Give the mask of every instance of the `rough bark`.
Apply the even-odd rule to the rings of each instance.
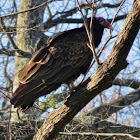
[[[35,49],[34,49],[37,39],[40,38],[41,34],[40,28],[41,30],[43,27],[43,16],[44,10],[45,9],[41,8],[40,9],[33,11],[26,12],[18,15],[17,20],[17,35],[16,44],[19,49],[26,52],[34,53]],[[18,80],[18,74],[19,72],[23,67],[29,60],[29,58],[19,56],[19,54],[15,53],[16,54],[15,63],[15,72],[13,84],[13,90],[15,90],[19,81]],[[39,5],[45,1],[45,0],[36,1],[34,0],[21,0],[20,3],[20,11],[26,10],[38,5]],[[17,113],[18,110],[13,108],[12,111],[13,111],[11,121],[20,121],[18,116]],[[23,114],[20,113],[22,117]]]
[[[53,139],[58,132],[59,131],[71,120],[72,120],[75,115],[91,100],[102,91],[110,87],[111,87],[112,83],[116,76],[122,69],[126,68],[127,64],[126,58],[130,50],[134,40],[139,30],[140,24],[140,1],[138,0],[134,0],[134,3],[132,7],[131,11],[127,17],[124,25],[123,28],[119,34],[114,46],[110,54],[106,60],[104,62],[95,72],[90,78],[83,83],[74,91],[71,94],[62,105],[51,113],[49,115],[46,119],[41,127],[36,134],[33,139],[36,140],[48,139],[49,140]]]

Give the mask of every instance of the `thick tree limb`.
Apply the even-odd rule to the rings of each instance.
[[[136,89],[140,87],[140,82],[133,79],[123,79],[117,78],[113,81],[113,85],[123,86],[130,87]]]
[[[113,81],[113,85],[122,86],[130,87],[138,90],[131,91],[133,92],[126,94],[128,95],[122,96],[119,98],[115,100],[110,103],[106,104],[103,104],[103,105],[96,108],[92,110],[87,114],[83,114],[87,116],[91,115],[96,117],[100,117],[99,116],[100,113],[100,116],[104,116],[105,113],[108,117],[114,113],[127,106],[128,105],[129,105],[139,100],[140,100],[140,89],[136,89],[140,87],[140,82],[135,80],[136,79],[123,79],[117,78]],[[50,100],[53,98],[54,101],[56,101],[56,103],[62,102],[68,95],[68,92],[64,91],[66,92],[60,93],[54,94],[47,99]],[[50,106],[48,103],[49,102],[44,102],[45,107],[41,109],[42,111],[42,113],[47,110]],[[114,108],[114,107],[116,107],[115,111]],[[119,107],[121,106],[122,108]],[[106,114],[105,112],[106,110]]]
[[[94,109],[87,114],[86,115],[86,116],[90,116],[90,115],[100,118],[101,120],[106,119],[112,115],[114,113],[120,110],[129,105],[130,105],[135,102],[139,100],[140,100],[140,88],[136,89],[136,90],[131,92],[128,94],[118,98],[118,99],[115,100],[109,103],[105,104],[102,105]]]
[[[75,115],[91,100],[102,91],[110,87],[111,86],[113,81],[118,73],[127,66],[126,58],[130,50],[134,40],[139,30],[140,26],[140,1],[138,0],[134,0],[134,3],[130,12],[126,19],[123,29],[119,34],[114,46],[110,54],[106,60],[104,62],[95,72],[92,76],[83,83],[74,91],[71,94],[62,105],[51,113],[49,115],[46,119],[41,127],[36,134],[33,139],[36,140],[49,139],[47,140],[53,139],[56,134],[71,120],[72,120]]]

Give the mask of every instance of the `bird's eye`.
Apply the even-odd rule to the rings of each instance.
[[[99,22],[101,25],[105,24],[105,19],[101,18],[100,20],[99,18]]]
[[[100,21],[100,24],[104,24],[106,22],[104,21]]]

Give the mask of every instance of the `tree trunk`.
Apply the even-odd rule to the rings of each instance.
[[[26,52],[34,53],[35,49],[34,47],[41,35],[41,29],[43,29],[43,20],[44,8],[42,7],[38,9],[20,14],[18,14],[17,23],[17,35],[16,44],[19,49]],[[18,73],[29,60],[30,59],[23,56],[22,56],[18,53],[16,53],[15,64],[15,72],[13,84],[13,90],[14,92],[19,82],[18,77]],[[19,11],[27,10],[38,5],[42,4],[45,0],[38,0],[40,1],[32,0],[20,0],[20,9]],[[16,109],[12,108],[12,114],[11,121],[17,122],[17,121],[19,122],[21,118],[25,118],[25,117],[24,113],[18,112],[18,109]],[[29,110],[28,113],[32,111],[30,110]],[[19,116],[20,114],[20,118]]]
[[[49,140],[53,139],[58,132],[69,122],[70,122],[77,113],[91,100],[102,91],[110,87],[111,86],[114,79],[117,75],[122,69],[126,68],[127,64],[126,58],[130,50],[134,40],[139,30],[140,26],[140,1],[138,0],[134,0],[134,3],[130,13],[128,15],[122,30],[119,34],[115,44],[111,52],[111,53],[101,66],[100,66],[90,78],[83,83],[73,92],[71,94],[63,104],[58,108],[51,113],[49,115],[44,122],[42,126],[34,137],[33,139],[36,140],[41,140],[46,139],[44,140]]]

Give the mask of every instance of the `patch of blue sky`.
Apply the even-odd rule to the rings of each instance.
[[[0,6],[1,10],[0,8],[0,14],[3,15],[4,15],[15,12],[14,10],[13,12],[13,8],[14,4],[13,6],[13,1],[9,0],[1,0],[0,2]],[[16,0],[17,6],[17,8],[19,4],[19,0]]]

